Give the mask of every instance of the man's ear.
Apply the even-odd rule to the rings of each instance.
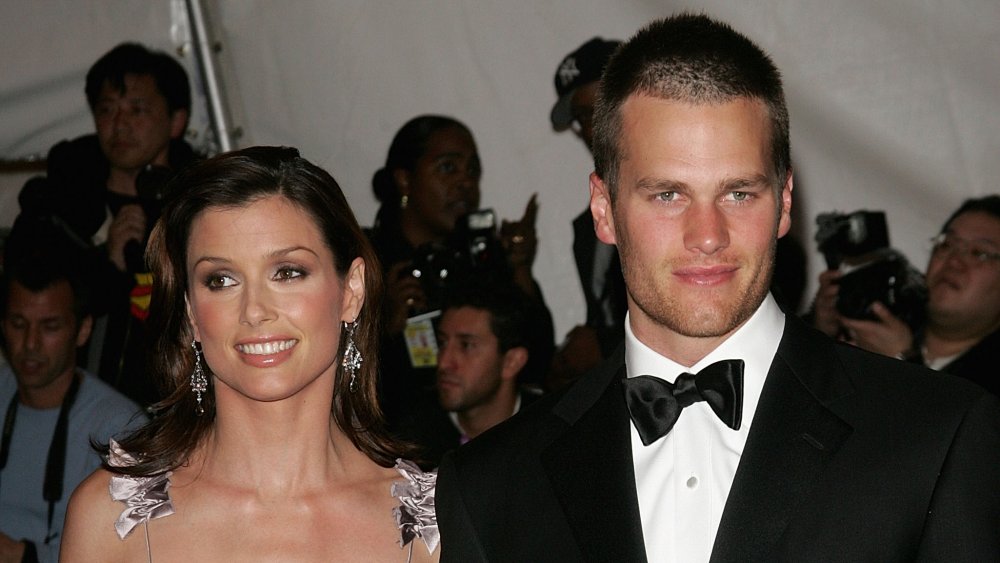
[[[516,381],[517,377],[526,364],[529,356],[527,348],[522,346],[510,348],[504,353],[502,362],[501,379],[508,381]]]
[[[781,200],[780,207],[780,214],[778,226],[777,238],[781,238],[789,232],[791,225],[791,216],[793,183],[793,172],[789,170],[787,178],[780,195]]]
[[[363,258],[358,257],[353,260],[344,279],[343,291],[342,312],[341,320],[349,323],[354,322],[360,314],[365,298],[365,263]]]
[[[77,333],[76,342],[76,346],[79,347],[83,346],[88,340],[92,332],[93,320],[92,316],[86,315],[81,321]]]
[[[171,139],[177,139],[182,137],[185,131],[189,117],[189,111],[185,109],[178,109],[171,113],[170,134]]]
[[[187,295],[185,295],[185,307],[186,313],[192,332],[194,340],[201,341],[200,333],[196,322],[192,313],[191,306],[189,301]]]
[[[590,206],[597,238],[606,244],[616,244],[615,231],[611,196],[607,185],[595,172],[591,172],[590,177]]]

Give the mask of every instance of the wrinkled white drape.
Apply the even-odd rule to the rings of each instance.
[[[792,147],[796,168],[795,231],[811,256],[809,279],[814,280],[823,264],[812,243],[814,215],[828,210],[886,209],[893,243],[922,268],[927,256],[926,241],[963,198],[998,191],[993,180],[1000,176],[1000,42],[997,38],[1000,5],[993,0],[889,0],[874,3],[813,0],[736,3],[719,0],[684,2],[628,0],[514,0],[494,3],[475,0],[295,0],[223,0],[209,3],[224,49],[222,57],[236,122],[246,133],[237,143],[297,145],[305,156],[328,168],[343,186],[362,224],[370,224],[377,207],[369,185],[373,172],[382,164],[393,132],[410,117],[429,112],[450,114],[470,125],[484,164],[483,203],[507,218],[518,217],[531,193],[539,192],[539,251],[535,270],[556,319],[559,336],[583,318],[583,304],[571,252],[571,219],[587,205],[589,162],[584,146],[570,133],[555,134],[547,121],[554,98],[553,73],[561,57],[593,35],[624,38],[648,20],[682,9],[702,10],[732,23],[771,53],[784,75],[792,122]],[[11,0],[0,6],[0,41],[6,58],[0,85],[0,158],[12,158],[45,151],[54,141],[92,130],[82,92],[85,69],[120,39],[138,39],[162,49],[173,49],[179,33],[174,0],[97,2]],[[9,181],[0,194],[1,218],[11,218]],[[194,127],[201,127],[206,117],[195,115]]]

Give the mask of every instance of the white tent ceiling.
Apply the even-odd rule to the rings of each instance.
[[[465,121],[475,134],[484,166],[483,202],[504,217],[518,217],[529,195],[538,191],[540,248],[535,270],[562,334],[583,318],[583,304],[571,254],[571,219],[586,205],[589,163],[584,146],[570,133],[553,133],[546,117],[555,97],[551,78],[563,55],[594,35],[625,38],[649,19],[683,9],[703,11],[729,22],[764,46],[783,71],[792,120],[792,143],[796,172],[796,232],[810,253],[810,280],[815,280],[822,263],[811,242],[815,214],[829,210],[882,209],[888,213],[893,243],[921,267],[927,257],[926,240],[963,198],[998,191],[992,181],[1000,175],[1000,5],[994,0],[887,0],[880,2],[805,0],[666,2],[634,0],[508,0],[500,3],[471,0],[222,0],[205,2],[222,49],[220,59],[235,123],[245,134],[236,143],[297,145],[305,156],[328,168],[342,185],[362,224],[370,224],[377,206],[370,188],[371,175],[383,162],[393,132],[409,118],[421,113],[446,113]],[[188,39],[183,0],[84,2],[69,0],[7,0],[0,5],[0,44],[5,60],[0,85],[0,159],[44,153],[53,142],[92,131],[82,92],[85,71],[99,56],[121,40],[136,40],[173,52]],[[15,194],[22,177],[0,179],[0,221],[8,222],[16,212]],[[207,119],[203,106],[194,115],[195,145],[204,139]]]

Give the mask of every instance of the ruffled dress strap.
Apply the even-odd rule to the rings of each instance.
[[[112,475],[109,486],[110,494],[113,500],[124,503],[126,507],[114,524],[119,537],[123,540],[141,523],[148,524],[149,520],[164,517],[175,513],[168,491],[170,484],[169,478],[172,472],[166,472],[161,474],[147,477],[137,477],[125,475]],[[137,460],[130,454],[122,449],[113,438],[110,442],[108,465],[112,467],[129,467],[137,464]]]
[[[435,492],[437,471],[425,472],[408,460],[397,459],[394,467],[405,479],[393,482],[391,489],[391,495],[401,503],[392,510],[400,533],[400,546],[404,547],[409,544],[412,553],[412,541],[417,538],[422,540],[429,553],[433,553],[439,544],[440,540],[435,510]]]

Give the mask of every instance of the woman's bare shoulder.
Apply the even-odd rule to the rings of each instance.
[[[100,561],[121,561],[124,557],[124,544],[119,538],[115,529],[115,522],[124,507],[121,503],[115,502],[110,495],[110,482],[114,474],[104,469],[98,469],[83,481],[75,490],[70,498],[67,510],[59,561],[64,563]]]

